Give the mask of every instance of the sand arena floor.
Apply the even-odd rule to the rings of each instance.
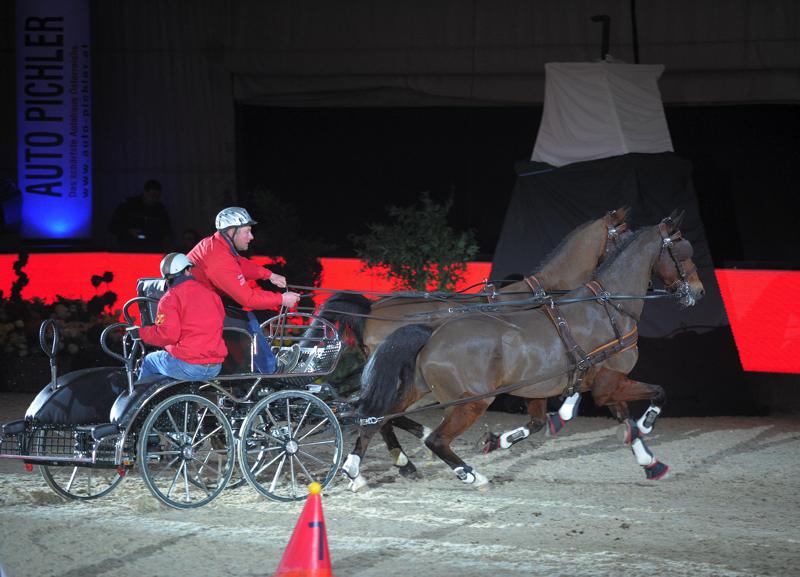
[[[491,412],[454,447],[473,466],[492,479],[485,492],[464,486],[414,438],[398,433],[421,474],[415,481],[398,477],[379,438],[373,444],[362,467],[371,485],[361,493],[349,493],[346,482],[339,478],[322,493],[333,572],[340,577],[425,575],[430,577],[610,576],[800,576],[800,418],[677,418],[661,417],[648,443],[658,458],[672,467],[669,477],[658,482],[646,481],[630,450],[616,440],[616,422],[609,418],[576,418],[557,439],[539,433],[508,450],[483,455],[478,444],[487,427],[497,431],[521,425],[525,417]],[[0,563],[8,577],[169,576],[267,576],[275,569],[303,505],[268,502],[247,486],[224,492],[217,500],[199,510],[177,511],[158,504],[135,472],[107,497],[91,502],[64,502],[51,492],[37,473],[26,473],[20,463],[0,460]],[[0,422],[21,417],[31,397],[27,395],[0,395]],[[433,412],[420,419],[431,425],[438,419]]]

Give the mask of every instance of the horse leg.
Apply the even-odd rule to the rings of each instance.
[[[566,397],[558,411],[547,413],[547,421],[548,427],[546,431],[548,436],[556,436],[561,430],[565,426],[566,422],[577,416],[579,405],[580,405],[581,397],[579,392],[576,392],[571,395]]]
[[[507,449],[518,442],[537,432],[543,428],[548,421],[548,416],[546,412],[546,399],[528,399],[526,404],[528,413],[531,418],[527,426],[523,426],[503,433],[499,435],[492,432],[488,433],[484,441],[483,453],[488,453],[498,449]]]
[[[348,489],[355,492],[367,485],[367,481],[360,471],[361,462],[372,438],[378,429],[378,425],[368,425],[360,428],[358,437],[353,450],[348,456],[342,467],[342,472],[349,480]]]
[[[401,446],[394,432],[394,426],[402,429],[423,440],[431,431],[430,429],[405,416],[401,416],[393,419],[380,428],[381,434],[386,444],[392,458],[394,465],[399,468],[400,474],[405,477],[410,477],[416,474],[417,470]]]
[[[447,408],[441,424],[425,439],[426,446],[448,465],[462,482],[476,487],[480,487],[488,484],[488,479],[468,465],[449,447],[453,440],[471,427],[478,418],[484,414],[490,403],[485,400],[481,400],[462,405]]]
[[[593,385],[592,393],[597,404],[609,406],[614,416],[622,422],[621,439],[625,444],[630,445],[638,464],[644,467],[646,478],[652,480],[658,480],[668,472],[669,467],[656,459],[644,440],[644,435],[650,433],[665,401],[666,396],[662,387],[629,379],[625,374],[607,369],[600,369]],[[635,421],[628,417],[627,401],[650,400],[651,404],[639,420]]]
[[[629,418],[627,402],[642,400],[649,400],[651,404],[635,424],[641,434],[650,434],[666,400],[666,395],[663,387],[629,379],[626,374],[603,368],[598,373],[593,383],[592,392],[596,404],[608,406],[614,416],[621,422],[627,426]],[[631,443],[635,435],[631,434],[627,442]]]

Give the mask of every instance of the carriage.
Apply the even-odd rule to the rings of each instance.
[[[594,272],[619,235],[614,211],[572,232],[538,273],[525,278],[521,301],[513,284],[506,291],[466,295],[457,307],[448,298],[430,299],[427,294],[379,301],[363,313],[322,308],[317,315],[281,313],[258,328],[279,354],[299,354],[295,368],[270,375],[253,372],[252,360],[259,342],[245,330],[251,351],[249,372],[236,371],[201,383],[148,378],[134,384],[132,378],[138,343],[121,340],[122,354],[110,350],[107,335],[133,323],[116,323],[104,331],[100,344],[125,367],[88,369],[53,378],[32,404],[25,419],[3,425],[0,455],[39,465],[47,483],[63,497],[92,498],[109,492],[133,466],[138,466],[151,492],[165,504],[178,508],[202,506],[218,495],[230,481],[238,461],[242,479],[271,500],[304,499],[303,485],[315,480],[325,487],[334,477],[342,461],[342,423],[350,419],[360,425],[355,447],[341,467],[354,491],[366,484],[359,467],[371,437],[379,429],[402,475],[415,470],[391,429],[397,425],[419,438],[466,483],[478,486],[489,482],[449,449],[450,442],[474,423],[497,394],[508,392],[525,398],[530,418],[527,435],[550,423],[554,435],[565,419],[546,412],[546,398],[590,390],[597,404],[607,405],[622,425],[623,438],[650,480],[662,478],[668,469],[657,460],[644,442],[666,397],[662,387],[627,378],[637,359],[637,326],[645,299],[671,298],[691,307],[705,292],[692,259],[692,247],[677,228],[682,216],[674,213],[656,225],[643,228],[616,249],[603,266]],[[335,323],[367,352],[371,341],[383,341],[371,354],[356,410],[320,380],[334,371],[342,346]],[[448,408],[438,429],[430,432],[407,415],[434,407]],[[628,401],[651,400],[651,405],[637,422],[629,418]],[[155,299],[146,294],[126,304],[140,303],[143,324]],[[409,410],[409,406],[431,392],[439,402]],[[417,324],[420,313],[433,324],[439,312],[447,319],[437,327]],[[647,286],[655,276],[666,288],[648,296]],[[552,296],[562,286],[576,288],[562,296]],[[39,337],[47,353],[46,322]],[[376,321],[393,326],[390,336]],[[367,321],[347,325],[346,319]],[[407,307],[422,307],[414,315]]]
[[[32,401],[24,418],[3,424],[0,433],[0,458],[22,460],[30,471],[36,464],[48,486],[65,499],[94,499],[110,493],[136,467],[155,498],[172,508],[195,508],[209,503],[227,487],[247,483],[266,498],[279,501],[301,500],[307,496],[306,485],[315,481],[325,487],[334,479],[344,453],[340,417],[349,406],[324,379],[336,369],[342,344],[334,324],[307,313],[282,311],[259,326],[267,342],[280,361],[278,372],[267,375],[256,371],[253,363],[264,340],[242,327],[224,328],[225,342],[237,342],[242,353],[235,363],[225,363],[219,376],[204,382],[176,380],[158,375],[135,381],[135,367],[146,351],[140,340],[133,340],[125,329],[135,324],[136,312],[142,325],[152,323],[158,298],[165,288],[157,286],[160,279],[140,279],[136,296],[123,306],[124,321],[107,326],[99,338],[102,350],[122,366],[87,368],[58,376],[56,357],[60,332],[52,319],[42,323],[39,333],[40,345],[50,359],[51,380]]]

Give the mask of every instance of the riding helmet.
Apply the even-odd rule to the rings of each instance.
[[[218,231],[222,231],[234,227],[248,226],[257,224],[257,222],[251,217],[246,209],[239,207],[227,207],[218,213],[215,220],[215,226]]]
[[[194,266],[184,253],[173,252],[166,255],[162,260],[160,264],[160,270],[163,278],[168,279],[183,273],[188,268]]]

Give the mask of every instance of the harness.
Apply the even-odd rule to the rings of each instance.
[[[543,309],[554,325],[559,336],[564,344],[572,364],[568,378],[568,385],[562,397],[570,396],[579,390],[588,369],[603,362],[614,355],[628,350],[636,346],[638,339],[638,331],[635,324],[632,330],[623,335],[620,331],[615,317],[612,313],[612,309],[627,314],[619,305],[611,302],[611,295],[594,279],[584,285],[597,297],[596,301],[603,305],[615,336],[612,340],[586,353],[574,338],[567,322],[563,316],[556,300],[550,299],[548,306]]]

